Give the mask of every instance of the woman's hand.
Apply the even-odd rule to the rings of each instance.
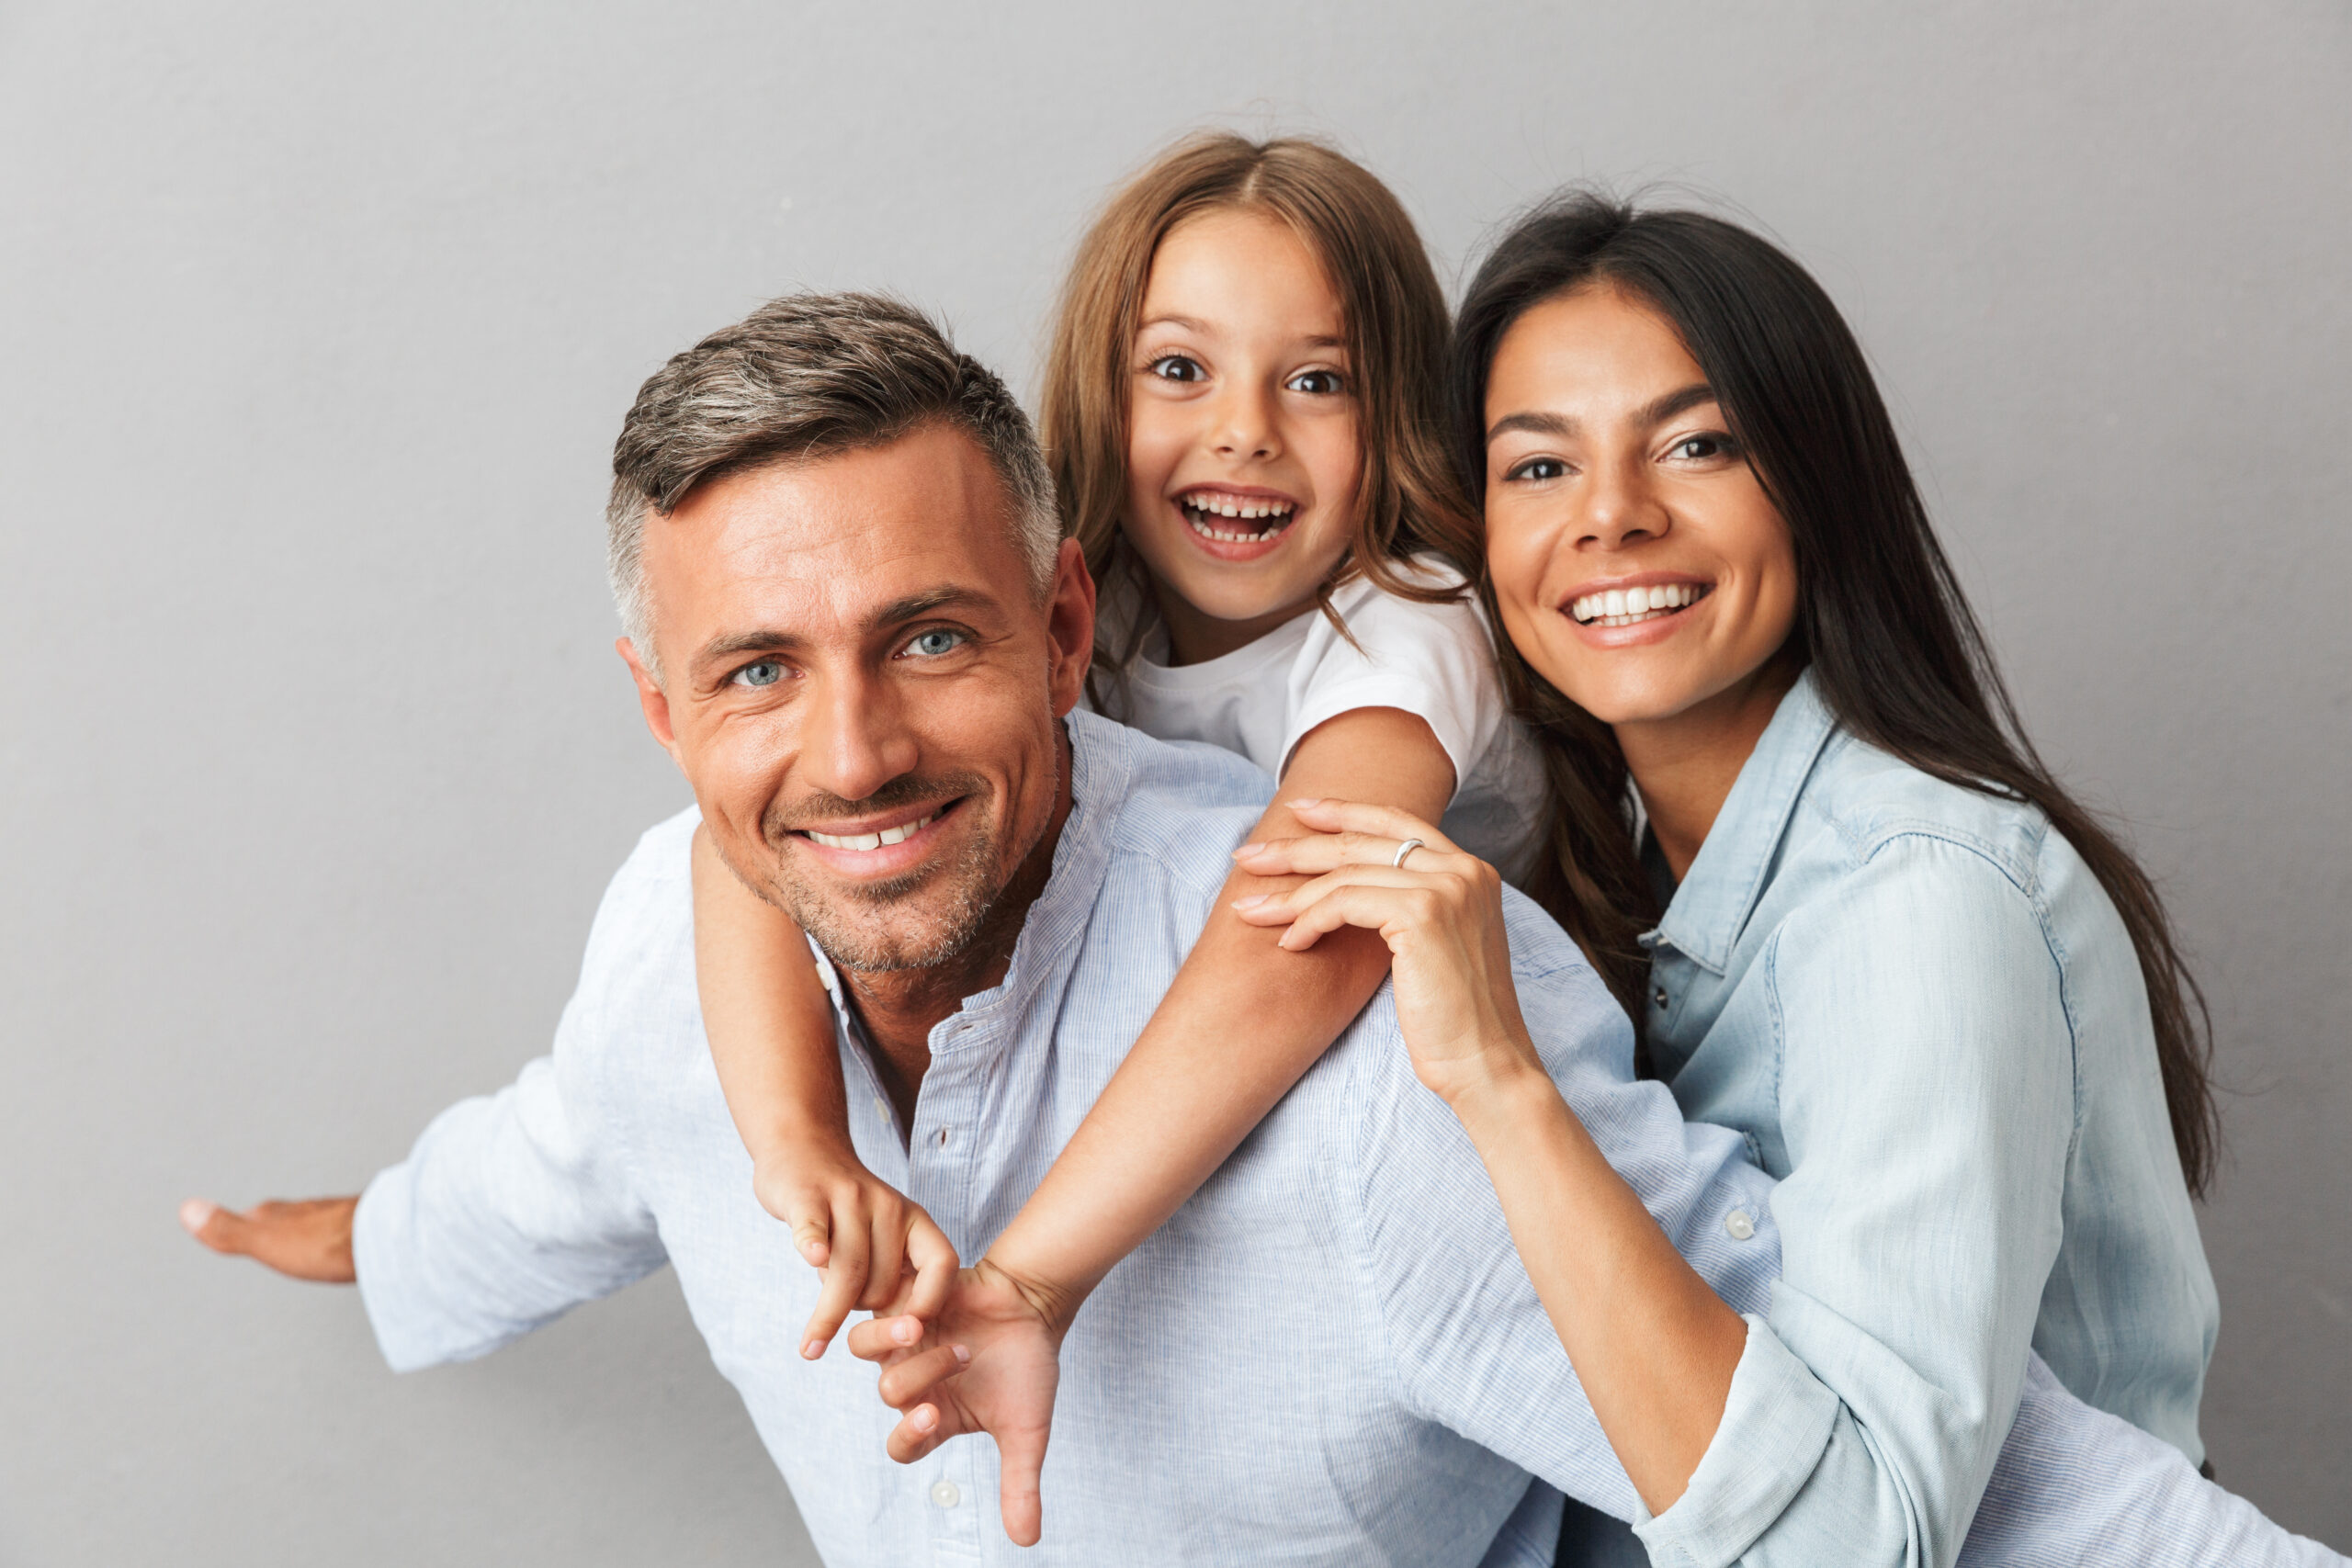
[[[1465,1098],[1523,1079],[1528,1069],[1543,1072],[1518,1005],[1500,899],[1501,878],[1492,866],[1459,850],[1434,827],[1403,811],[1336,800],[1300,800],[1288,803],[1295,817],[1313,831],[1306,837],[1246,845],[1234,855],[1241,868],[1260,876],[1306,873],[1317,878],[1286,893],[1243,898],[1233,907],[1251,925],[1288,927],[1278,941],[1286,949],[1304,951],[1327,932],[1350,925],[1378,931],[1392,953],[1392,974],[1398,1021],[1420,1081],[1461,1111]],[[1398,863],[1398,850],[1413,839],[1420,841]]]

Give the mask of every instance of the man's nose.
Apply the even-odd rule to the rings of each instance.
[[[804,716],[797,770],[802,783],[850,801],[862,800],[916,767],[920,747],[903,720],[903,708],[888,683],[863,674],[834,672],[815,677]]]

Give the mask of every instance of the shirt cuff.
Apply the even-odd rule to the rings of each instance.
[[[1634,1530],[1659,1568],[1722,1568],[1738,1558],[1778,1519],[1815,1470],[1840,1411],[1838,1398],[1781,1342],[1759,1315],[1744,1314],[1749,1329],[1718,1427],[1684,1492],[1664,1515],[1652,1517],[1636,1502]]]

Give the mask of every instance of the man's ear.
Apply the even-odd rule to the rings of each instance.
[[[616,639],[616,649],[628,665],[638,687],[641,709],[650,733],[684,771],[684,764],[679,757],[666,694],[647,670],[631,640],[626,637]]]
[[[1092,657],[1096,605],[1096,586],[1085,562],[1082,547],[1075,539],[1066,539],[1060,544],[1048,608],[1048,634],[1053,654],[1049,674],[1055,716],[1064,716],[1076,706],[1083,692],[1085,676]]]

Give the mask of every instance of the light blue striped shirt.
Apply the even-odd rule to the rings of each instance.
[[[1001,1535],[993,1444],[965,1437],[910,1468],[888,1461],[875,1370],[841,1351],[804,1363],[794,1343],[819,1281],[752,1195],[749,1161],[726,1111],[700,1025],[692,956],[688,813],[650,831],[607,891],[553,1050],[502,1092],[447,1110],[362,1198],[354,1242],[361,1289],[386,1358],[399,1369],[480,1355],[672,1262],[695,1321],[788,1483],[814,1541],[833,1568],[967,1563],[1542,1564],[1558,1502],[1531,1473],[1625,1518],[1638,1506],[1521,1268],[1477,1156],[1450,1111],[1414,1079],[1385,990],[1203,1190],[1099,1288],[1069,1338],[1045,1484],[1045,1543],[1023,1551]],[[899,1129],[853,1028],[842,1034],[854,1139],[870,1168],[928,1208],[966,1257],[978,1255],[1029,1194],[1132,1043],[1190,948],[1272,786],[1264,773],[1215,749],[1169,746],[1083,713],[1070,716],[1073,807],[1003,982],[936,1026],[911,1128]],[[1763,1562],[1905,1562],[1907,1521],[1873,1511],[1868,1427],[1776,1340],[1761,1318],[1781,1258],[1768,1178],[1746,1161],[1737,1133],[1684,1122],[1662,1085],[1630,1083],[1630,1031],[1572,943],[1530,903],[1508,893],[1515,974],[1536,1043],[1569,1102],[1678,1245],[1751,1325],[1721,1431],[1681,1502],[1645,1528],[1661,1561],[1717,1564],[1777,1541]],[[2248,1507],[2198,1481],[2177,1451],[2061,1393],[2035,1367],[2011,1447],[2027,1460],[1996,1472],[1970,1560],[1996,1563],[2196,1562],[2223,1540],[2245,1561],[2309,1561]]]

